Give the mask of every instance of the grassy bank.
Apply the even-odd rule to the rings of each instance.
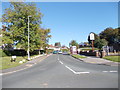
[[[105,59],[116,62],[120,62],[120,56],[107,56],[103,58]]]
[[[25,60],[24,64],[25,63],[27,62],[26,58],[27,60],[27,56],[21,57],[23,56],[17,56],[17,57],[15,62],[11,62],[11,56],[7,56],[5,57],[0,57],[0,62],[1,66],[0,64],[0,70],[5,69],[6,69],[14,67],[21,65],[19,62],[23,60]],[[34,55],[32,56],[31,57],[31,58],[36,56],[38,55]],[[23,63],[22,62],[22,64],[23,64]]]
[[[11,62],[11,57],[7,56],[8,57],[1,57],[0,62],[2,64],[0,68],[0,71],[2,69],[6,69],[14,67],[21,65],[19,62],[19,61],[23,61],[22,60],[27,58],[25,57],[17,56],[16,61],[17,62]],[[26,60],[24,63],[27,62]]]
[[[73,57],[78,58],[86,58],[86,56],[84,56],[76,54],[77,55],[72,55]]]

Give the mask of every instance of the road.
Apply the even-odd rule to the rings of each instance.
[[[116,66],[114,66],[98,65],[86,63],[73,58],[69,55],[64,55],[56,54],[48,57],[44,60],[27,69],[10,74],[4,75],[2,77],[2,87],[5,88],[118,88],[118,67]]]

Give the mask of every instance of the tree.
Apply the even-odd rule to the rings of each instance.
[[[61,47],[61,43],[60,42],[56,42],[55,45],[57,47]]]
[[[109,43],[104,39],[100,39],[100,38],[96,40],[95,39],[94,45],[95,47],[100,49],[101,50],[103,46],[105,46]]]
[[[2,46],[2,29],[0,27],[0,46]]]
[[[51,38],[51,35],[49,35],[50,31],[50,29],[42,29],[44,28],[40,29],[39,36],[40,34],[40,42],[39,40],[40,44],[40,48],[43,48],[45,51],[46,53],[47,48],[45,47],[48,47],[49,38]]]
[[[102,49],[102,47],[107,45],[109,43],[104,39],[100,39],[99,35],[98,35],[94,33],[95,37],[94,43],[94,47],[101,49]],[[90,45],[91,43],[90,36],[88,36],[88,41]]]
[[[50,38],[51,36],[47,35],[50,33],[50,29],[44,29],[40,28],[40,24],[42,23],[41,20],[42,16],[43,16],[39,9],[36,8],[35,4],[31,3],[15,2],[11,2],[11,7],[6,9],[5,10],[5,14],[2,15],[2,22],[3,22],[7,25],[7,29],[3,34],[3,43],[8,44],[16,44],[17,47],[27,50],[28,46],[27,48],[28,42],[28,16],[31,15],[31,17],[29,17],[29,26],[30,42],[30,50],[32,51],[41,47],[45,46],[47,44],[49,36]]]
[[[75,41],[77,40],[73,40],[68,44],[71,46],[77,46],[75,47],[79,48],[79,44]]]
[[[118,27],[117,29],[114,29],[110,27],[108,28],[107,28],[99,34],[100,38],[103,39],[107,40],[109,45],[110,45],[117,42],[119,38],[119,34],[118,36],[119,32],[119,31]]]

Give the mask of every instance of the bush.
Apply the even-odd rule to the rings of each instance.
[[[15,56],[13,55],[18,56],[26,56],[27,54],[27,52],[26,51],[21,49],[22,50],[16,50],[18,49],[14,50],[0,50],[0,54],[2,57],[9,56]],[[39,54],[39,50],[35,50],[31,52],[30,51],[30,55],[38,55]],[[40,50],[40,54],[43,54],[45,52],[42,50]]]
[[[0,52],[2,56],[2,57],[9,56],[15,56],[13,55],[20,56],[26,56],[27,54],[25,50],[1,50],[1,52]]]
[[[62,49],[62,52],[68,52],[70,50],[66,49]]]
[[[87,48],[80,50],[82,51],[92,51],[92,48],[88,48],[86,49]],[[100,50],[98,48],[94,48],[94,50]]]
[[[30,55],[38,55],[39,54],[39,50],[35,50],[31,52],[30,51]]]

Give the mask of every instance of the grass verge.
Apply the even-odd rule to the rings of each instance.
[[[73,57],[78,58],[86,58],[86,56],[84,56],[76,54],[77,55],[72,55]]]
[[[103,58],[105,59],[116,62],[120,62],[120,56],[107,56]]]
[[[26,61],[21,64],[28,62],[27,61],[27,56],[21,57],[23,56],[17,56],[16,58],[16,62],[11,62],[11,56],[7,56],[5,57],[0,57],[0,70],[5,69],[11,68],[21,65],[19,62],[23,60],[24,60]],[[31,58],[37,56],[39,55],[32,55]]]
[[[22,60],[27,58],[25,57],[17,56],[16,61],[15,62],[11,62],[11,57],[9,56],[5,57],[1,57],[0,62],[2,64],[0,68],[0,70],[5,69],[11,68],[14,67],[21,65],[19,62],[19,61],[23,61]],[[24,63],[28,61],[26,59]]]
[[[92,48],[82,48],[81,51],[88,51],[92,50]],[[94,50],[100,50],[98,48],[94,48]]]

